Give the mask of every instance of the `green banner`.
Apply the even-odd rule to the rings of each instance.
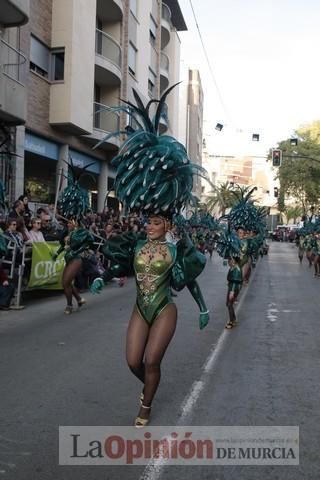
[[[64,255],[62,252],[55,262],[52,258],[52,255],[59,249],[59,242],[34,242],[32,245],[32,260],[31,271],[28,286],[29,289],[44,289],[57,290],[62,289],[62,276],[65,264]]]

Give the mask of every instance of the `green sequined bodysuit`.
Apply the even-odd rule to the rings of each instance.
[[[171,280],[171,272],[173,265],[173,257],[167,244],[161,245],[148,242],[141,249],[137,249],[134,258],[134,267],[137,290],[137,297],[136,304],[139,312],[144,320],[151,325],[167,304],[172,303],[170,284]]]
[[[102,277],[94,280],[92,290],[95,294],[102,288],[100,282],[106,282],[116,276],[129,275],[133,266],[137,289],[136,307],[144,320],[151,325],[164,308],[172,302],[170,286],[178,292],[187,287],[197,304],[200,310],[199,324],[201,330],[208,323],[209,313],[196,279],[204,269],[207,258],[195,248],[187,234],[183,236],[176,244],[169,242],[163,242],[139,239],[135,233],[129,232],[108,239],[102,247],[102,251],[105,257],[110,260],[110,267],[104,273]]]

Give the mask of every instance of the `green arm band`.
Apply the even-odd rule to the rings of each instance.
[[[110,266],[110,268],[103,273],[101,277],[98,277],[94,279],[90,287],[91,294],[92,293],[97,294],[101,293],[102,290],[104,285],[113,278],[116,277],[126,276],[127,275],[127,271],[125,267],[119,264],[115,264]]]
[[[200,310],[199,325],[200,329],[202,329],[208,324],[209,318],[209,312],[205,303],[202,293],[198,284],[195,280],[191,282],[186,285],[197,304]]]

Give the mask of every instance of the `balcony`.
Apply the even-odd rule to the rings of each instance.
[[[160,91],[162,92],[168,87],[169,83],[169,65],[170,67],[169,57],[163,52],[161,52],[160,63]]]
[[[11,27],[20,26],[28,22],[29,18],[29,0],[0,0],[1,24],[5,29]]]
[[[161,49],[164,49],[168,44],[170,42],[171,34],[172,21],[171,20],[171,11],[169,7],[164,3],[162,3],[161,27]]]
[[[0,120],[5,122],[9,125],[20,125],[25,123],[26,113],[25,81],[26,71],[26,57],[17,49],[2,39],[0,43]]]
[[[123,4],[122,0],[112,0],[108,1],[104,0],[97,0],[97,17],[103,22],[122,22],[123,14]]]
[[[95,49],[96,53],[95,62],[95,82],[100,86],[116,86],[120,84],[122,79],[122,49],[118,42],[105,32],[104,32],[96,28],[96,42]]]
[[[120,130],[120,113],[110,111],[108,106],[100,103],[94,102],[93,107],[93,133],[90,135],[86,135],[85,137],[91,144],[95,145],[110,133],[116,132]],[[101,145],[101,148],[108,150],[113,150],[117,149],[120,145],[120,141],[119,137],[111,137],[108,141]]]

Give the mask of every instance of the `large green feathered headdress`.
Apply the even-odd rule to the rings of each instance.
[[[231,226],[229,222],[227,227],[220,235],[217,241],[217,251],[220,256],[225,259],[236,258],[240,256],[241,248],[241,243],[235,231]]]
[[[118,154],[111,162],[116,168],[116,176],[114,188],[117,197],[128,210],[139,210],[149,214],[173,215],[189,205],[196,206],[198,199],[192,194],[193,184],[193,175],[196,174],[207,178],[207,171],[199,166],[191,163],[184,146],[171,136],[160,134],[160,120],[166,113],[166,106],[165,101],[169,93],[176,85],[164,92],[160,100],[151,100],[145,107],[137,92],[133,89],[136,105],[130,102],[122,101],[127,105],[108,109],[112,111],[124,111],[131,117],[133,125],[137,126],[136,130],[116,132],[107,136],[103,141],[113,136],[123,133],[128,137],[120,148]],[[154,118],[150,119],[150,107],[154,104],[158,104],[156,110]]]
[[[237,185],[235,189],[231,192],[236,198],[237,203],[233,206],[229,214],[228,213],[229,220],[235,228],[242,227],[246,230],[251,230],[255,227],[257,219],[257,212],[256,208],[253,204],[252,197],[253,192],[258,188],[254,187],[242,187]]]
[[[84,175],[87,168],[94,163],[94,162],[87,165],[77,173],[74,166],[71,157],[68,172],[68,186],[61,192],[58,203],[58,209],[62,216],[69,219],[79,220],[84,217],[90,208],[89,201],[88,191],[80,186],[80,178]]]

